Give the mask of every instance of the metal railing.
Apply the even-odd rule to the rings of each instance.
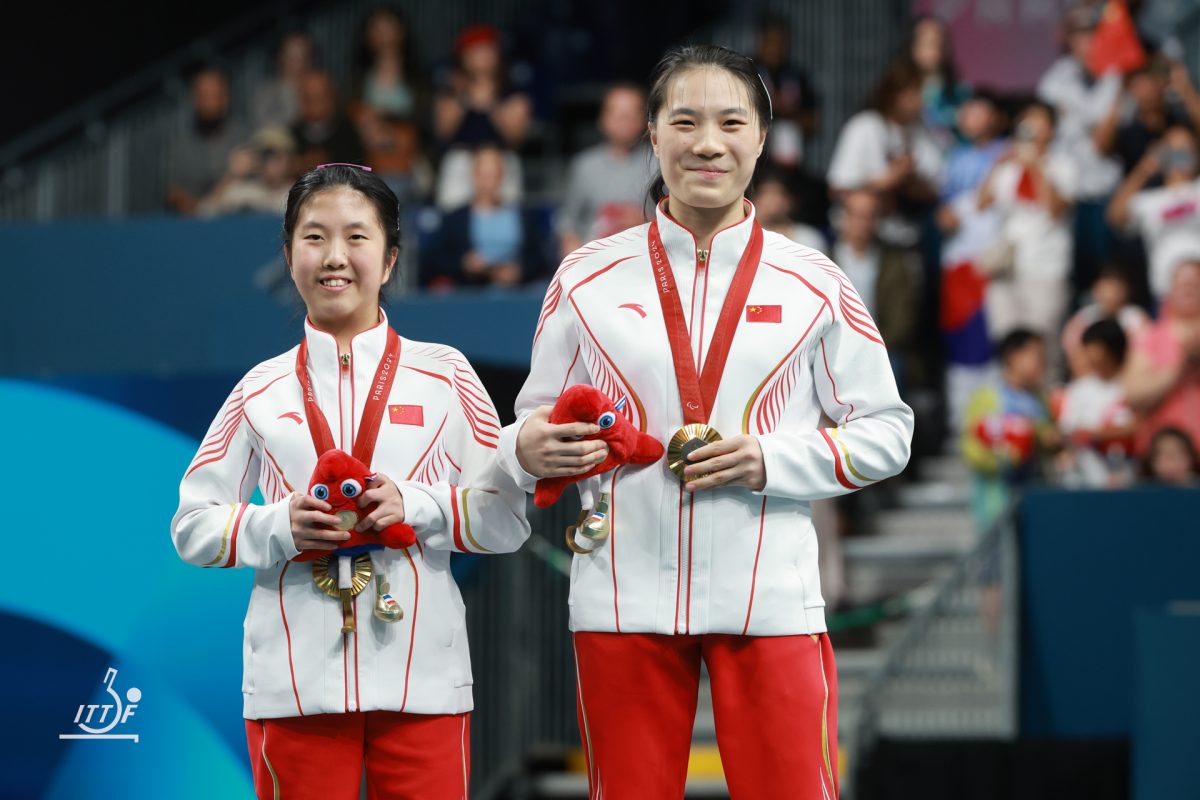
[[[1011,739],[1017,734],[1018,574],[1016,519],[1018,500],[1014,499],[972,549],[940,576],[914,594],[914,612],[863,689],[859,716],[844,744],[851,769],[844,786],[844,797],[854,797],[855,772],[878,738],[928,738],[937,737]]]

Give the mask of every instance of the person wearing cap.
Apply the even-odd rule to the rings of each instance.
[[[487,25],[475,25],[464,29],[455,40],[455,65],[434,103],[434,132],[438,145],[444,150],[434,202],[441,210],[450,211],[471,201],[472,150],[483,145],[498,145],[506,150],[504,202],[519,202],[522,183],[521,163],[515,152],[524,142],[529,130],[531,103],[529,96],[514,86],[502,56],[500,31]]]
[[[295,141],[286,128],[273,127],[261,130],[255,135],[248,147],[239,148],[231,153],[227,170],[220,182],[198,205],[197,212],[201,216],[213,216],[236,213],[269,213],[282,214],[286,204],[288,192],[295,177]]]

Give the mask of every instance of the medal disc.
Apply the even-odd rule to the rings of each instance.
[[[337,557],[323,556],[312,562],[312,571],[314,583],[321,591],[330,596],[336,598],[340,597],[337,578]],[[354,557],[352,564],[352,581],[351,595],[355,596],[363,591],[370,582],[372,574],[372,563],[369,554],[363,554]]]
[[[682,481],[686,480],[684,472],[688,464],[687,456],[697,450],[722,438],[716,430],[709,425],[698,423],[687,425],[677,430],[668,443],[666,461],[669,469]]]
[[[354,528],[358,521],[358,516],[354,511],[348,510],[337,511],[335,515],[339,520],[337,527],[339,530],[348,531]]]

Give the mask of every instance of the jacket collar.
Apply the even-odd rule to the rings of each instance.
[[[724,274],[732,276],[749,242],[755,220],[756,211],[751,201],[743,200],[747,213],[743,219],[717,232],[714,236],[710,247],[708,265],[709,274]],[[666,203],[665,199],[656,207],[656,217],[660,236],[673,269],[677,273],[681,270],[695,270],[698,241],[693,232],[669,215],[665,209]]]
[[[387,314],[380,308],[380,321],[374,326],[354,336],[350,344],[350,352],[356,373],[360,367],[365,367],[373,373],[386,348],[388,325]],[[319,372],[330,370],[336,372],[339,366],[339,350],[336,338],[330,333],[315,326],[306,315],[304,323],[304,331],[307,344],[310,369]]]

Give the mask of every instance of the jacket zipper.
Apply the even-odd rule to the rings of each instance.
[[[351,378],[352,356],[350,352],[343,353],[339,351],[339,421],[340,445],[343,450],[349,452],[353,445],[352,440],[348,445],[345,435],[346,420],[343,400],[345,393],[349,391],[348,384]],[[349,699],[352,694],[349,690],[349,676],[350,666],[349,659],[350,633],[344,633],[342,640],[344,655],[344,673],[346,708],[346,712],[358,710],[357,703],[352,710],[349,706]],[[353,696],[357,696],[357,682]],[[353,437],[353,428],[351,422],[351,440]],[[353,414],[353,406],[350,413]]]

